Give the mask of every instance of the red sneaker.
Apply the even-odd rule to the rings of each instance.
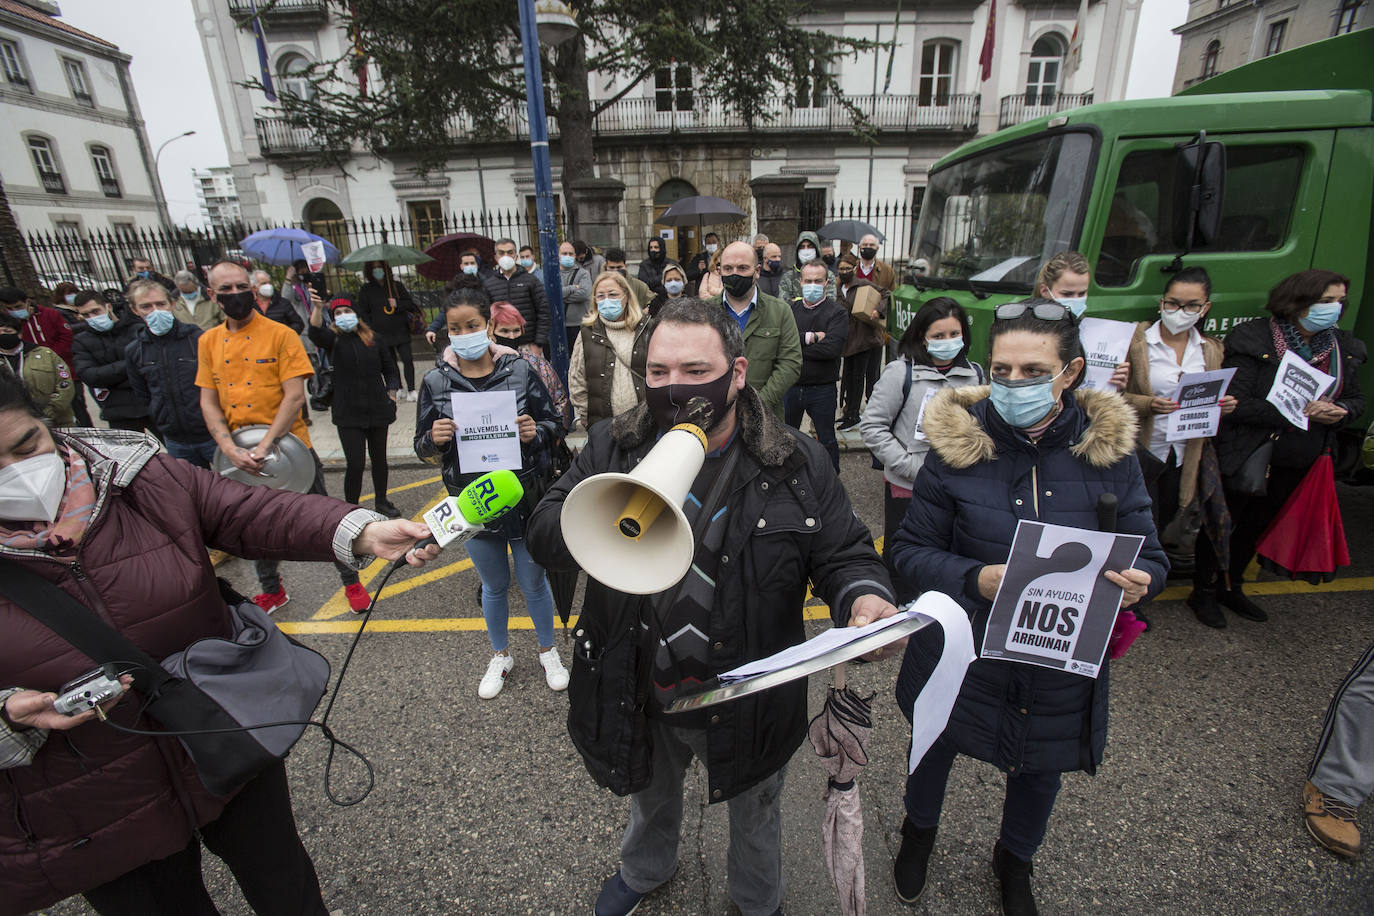
[[[371,599],[366,589],[361,583],[356,582],[345,587],[345,593],[352,611],[359,614],[365,612],[371,604]]]
[[[254,597],[253,601],[269,615],[286,604],[290,599],[283,585],[274,592],[265,592]]]

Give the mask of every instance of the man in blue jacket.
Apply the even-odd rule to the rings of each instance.
[[[529,553],[545,569],[575,570],[560,524],[565,497],[581,480],[599,473],[629,471],[655,446],[660,432],[684,420],[677,405],[693,405],[692,419],[706,429],[707,457],[683,507],[694,528],[694,562],[681,583],[654,597],[625,594],[590,578],[579,624],[570,685],[569,735],[596,782],[631,798],[630,821],[622,842],[620,869],[604,883],[594,909],[599,916],[625,916],[676,872],[684,770],[694,756],[706,766],[710,802],[729,802],[728,892],[744,916],[769,916],[780,911],[783,896],[780,798],[786,765],[806,735],[807,684],[804,679],[714,707],[669,715],[665,710],[676,695],[717,674],[805,640],[803,610],[808,580],[828,603],[834,626],[857,625],[895,614],[889,577],[821,445],[779,422],[746,380],[748,362],[738,321],[717,303],[684,298],[664,303],[646,353],[646,403],[591,428],[587,446],[531,514],[526,535]],[[711,405],[704,417],[695,412],[698,403]]]
[[[143,324],[125,350],[126,369],[133,390],[149,407],[151,417],[162,434],[168,454],[208,469],[217,447],[205,425],[200,406],[200,391],[195,385],[198,357],[198,340],[202,332],[200,326],[176,320],[170,296],[162,285],[155,280],[139,279],[130,284],[126,294],[132,314]]]

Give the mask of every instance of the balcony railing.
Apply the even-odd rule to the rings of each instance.
[[[1045,102],[1043,96],[1028,103],[1026,93],[1002,97],[1000,104],[999,129],[1081,106],[1093,104],[1093,91],[1077,94],[1058,94],[1053,97],[1053,101]]]
[[[46,192],[54,194],[67,194],[62,174],[56,172],[40,171],[39,173],[42,185]]]
[[[257,0],[257,9],[262,21],[265,25],[282,24],[325,24],[328,20],[328,5],[326,0],[278,0],[274,3],[270,3],[266,0]],[[241,25],[249,20],[253,13],[253,7],[249,0],[229,0],[229,10],[231,15]]]
[[[118,180],[115,178],[100,177],[99,181],[100,187],[106,197],[111,198],[121,198],[122,195]]]
[[[318,151],[326,147],[313,128],[295,124],[282,117],[264,117],[255,119],[255,127],[260,149],[263,155],[295,154]]]

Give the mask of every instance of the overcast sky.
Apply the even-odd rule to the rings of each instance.
[[[131,56],[133,80],[153,149],[188,129],[198,132],[169,144],[160,158],[160,170],[171,217],[177,224],[201,225],[192,169],[228,165],[227,153],[190,0],[139,0],[138,4],[108,0],[59,0],[63,20],[114,43]],[[1188,0],[1140,0],[1142,9],[1126,97],[1149,98],[1170,94],[1179,39],[1169,31],[1186,19]]]

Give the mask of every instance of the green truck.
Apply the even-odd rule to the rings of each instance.
[[[1374,28],[1308,45],[1223,73],[1170,98],[1102,103],[1043,117],[971,142],[935,164],[930,173],[911,257],[929,261],[929,274],[895,290],[888,331],[899,337],[921,302],[938,295],[952,296],[969,310],[974,323],[973,359],[985,359],[986,330],[994,306],[1031,295],[1040,263],[1062,249],[1081,250],[1093,267],[1087,314],[1132,322],[1154,317],[1166,278],[1183,266],[1204,266],[1214,280],[1213,306],[1202,330],[1221,337],[1238,323],[1263,316],[1267,291],[1287,274],[1319,266],[1351,277],[1350,302],[1341,325],[1374,342],[1371,245],[1374,241]],[[1361,376],[1366,391],[1374,391],[1374,361]]]

